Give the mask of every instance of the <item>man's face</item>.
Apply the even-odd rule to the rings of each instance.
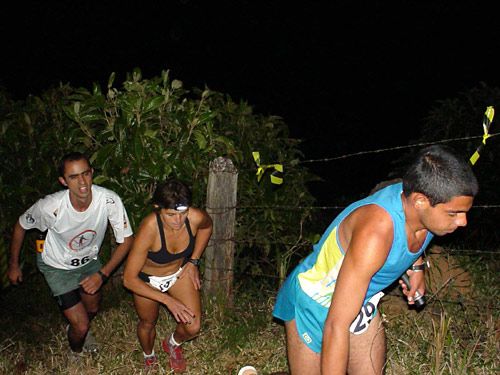
[[[458,196],[451,199],[449,202],[437,204],[434,207],[427,203],[419,210],[420,214],[420,218],[424,226],[431,232],[438,236],[442,236],[454,232],[457,228],[466,226],[467,222],[466,214],[471,208],[473,201],[473,197],[467,196]]]
[[[91,197],[91,193],[93,169],[88,164],[86,160],[82,159],[83,160],[69,161],[65,163],[64,177],[59,177],[59,181],[64,185],[68,187],[71,196],[80,200],[85,200]]]

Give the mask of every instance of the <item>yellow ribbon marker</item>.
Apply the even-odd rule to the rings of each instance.
[[[492,106],[488,106],[485,112],[483,119],[483,127],[484,133],[483,137],[482,142],[478,147],[470,159],[471,164],[474,165],[477,161],[479,158],[482,151],[482,150],[486,144],[486,140],[490,137],[489,130],[492,120],[493,122],[494,112],[494,107]]]
[[[270,169],[270,168],[274,169],[270,176],[271,183],[279,185],[283,183],[283,176],[282,178],[283,170],[283,164],[270,164],[266,165],[260,163],[260,153],[255,151],[251,153],[257,166],[257,172],[256,172],[258,183],[264,174],[266,169]]]

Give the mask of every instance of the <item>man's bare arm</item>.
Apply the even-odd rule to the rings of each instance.
[[[393,240],[393,229],[392,222],[388,214],[378,206],[368,206],[359,209],[351,219],[346,222],[344,228],[339,228],[345,232],[344,237],[349,239],[346,254],[340,270],[328,316],[325,324],[323,336],[323,344],[321,356],[321,371],[325,374],[346,374],[349,351],[349,327],[360,311],[369,283],[372,277],[385,262]]]
[[[109,277],[112,272],[116,269],[127,256],[132,245],[133,241],[133,236],[129,236],[124,238],[124,242],[119,244],[113,252],[109,261],[102,267],[100,271],[105,277]],[[97,292],[101,288],[104,283],[103,277],[99,273],[95,273],[87,277],[80,282],[80,284],[86,293],[93,294]]]
[[[14,226],[10,248],[10,254],[8,270],[8,276],[10,281],[13,285],[17,285],[18,283],[23,281],[23,277],[21,268],[19,263],[20,253],[25,236],[25,230],[20,224],[18,220]]]

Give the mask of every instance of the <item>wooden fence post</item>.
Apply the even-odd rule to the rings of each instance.
[[[212,296],[221,297],[231,304],[233,296],[233,279],[234,249],[235,245],[234,241],[236,208],[237,186],[238,172],[230,159],[219,157],[210,163],[207,190],[207,200],[206,204],[207,210],[213,221],[213,231],[211,239],[205,252],[204,293],[205,297]]]

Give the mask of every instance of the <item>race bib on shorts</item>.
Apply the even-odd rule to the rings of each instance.
[[[350,327],[350,332],[357,335],[365,332],[368,328],[370,323],[375,315],[377,310],[377,306],[380,300],[384,296],[384,292],[379,292],[370,298],[362,307],[360,312],[356,318],[355,318]]]
[[[167,292],[175,283],[178,279],[178,276],[182,270],[182,268],[180,268],[177,272],[171,275],[161,277],[157,276],[148,276],[150,285],[159,290],[162,292]]]

